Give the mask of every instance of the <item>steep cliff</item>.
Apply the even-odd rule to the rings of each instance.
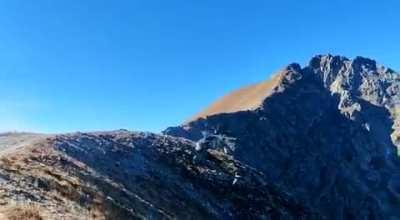
[[[275,183],[310,207],[316,208],[320,214],[330,219],[387,219],[400,217],[398,207],[399,191],[399,161],[396,154],[398,119],[396,112],[399,93],[399,77],[395,72],[387,68],[377,66],[375,62],[369,59],[358,57],[353,60],[337,56],[326,55],[313,57],[309,64],[303,68],[297,64],[291,64],[280,72],[280,80],[257,108],[244,111],[221,113],[207,116],[178,127],[167,128],[165,134],[183,137],[200,142],[210,136],[224,137],[226,144],[218,144],[236,159],[258,170],[268,177],[270,181]]]

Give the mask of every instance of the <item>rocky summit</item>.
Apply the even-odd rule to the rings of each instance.
[[[290,64],[277,73],[269,80],[240,89],[222,98],[180,126],[167,128],[162,134],[155,134],[122,130],[106,132],[78,133],[55,135],[46,135],[26,133],[5,133],[0,135],[0,219],[274,219],[400,219],[400,162],[397,151],[400,146],[400,77],[394,70],[379,65],[373,60],[361,57],[350,59],[340,56],[320,55],[314,57],[303,67],[298,64]]]

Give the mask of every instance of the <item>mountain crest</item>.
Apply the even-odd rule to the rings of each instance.
[[[345,117],[363,124],[373,134],[391,144],[392,142],[400,148],[400,76],[392,70],[383,66],[378,66],[375,60],[359,56],[352,59],[342,56],[328,55],[317,55],[312,57],[307,66],[302,68],[299,64],[295,63],[290,64],[274,75],[272,79],[240,89],[222,98],[191,119],[188,123],[196,121],[197,119],[204,118],[215,115],[245,111],[252,111],[265,108],[264,104],[275,95],[282,93],[289,88],[301,84],[299,88],[306,89],[320,86],[324,87],[327,92],[338,99],[337,108]],[[386,120],[377,121],[367,114],[373,114]],[[394,124],[389,124],[390,118],[394,118]]]
[[[14,208],[13,204],[29,201],[37,206],[35,214],[44,214],[51,219],[133,219],[326,219],[400,219],[400,160],[395,150],[400,144],[400,78],[394,71],[377,65],[375,61],[360,57],[351,60],[341,56],[319,55],[312,58],[304,68],[295,63],[286,66],[270,80],[243,88],[223,98],[187,124],[167,129],[163,135],[122,130],[103,132],[44,135],[24,133],[14,133],[0,134],[0,219],[26,219],[11,215],[24,212],[24,206]]]
[[[224,104],[222,109],[213,108],[213,114],[206,109],[201,118],[193,120],[185,125],[167,129],[164,134],[182,137],[201,143],[209,139],[209,135],[235,141],[227,143],[235,146],[226,152],[239,160],[243,161],[265,174],[268,178],[310,205],[328,216],[327,219],[384,219],[399,215],[397,206],[390,202],[390,198],[400,198],[400,178],[396,175],[390,175],[399,171],[400,162],[396,154],[396,147],[400,148],[400,80],[398,74],[378,65],[374,60],[362,57],[351,59],[341,56],[327,55],[315,55],[303,69],[299,64],[290,64],[277,73],[267,90],[248,90],[240,93],[240,98],[234,93],[227,95],[233,104],[241,103],[241,100],[251,97],[247,92],[261,92],[257,105],[248,106],[242,105],[239,111],[223,111],[229,108],[229,103],[223,99],[217,102],[213,106]],[[267,83],[263,82],[252,86],[254,88]]]
[[[281,92],[289,85],[305,77],[311,81],[318,80],[329,90],[333,93],[339,94],[342,97],[360,97],[377,105],[395,104],[387,102],[389,96],[393,96],[397,97],[400,93],[398,87],[400,86],[398,74],[392,70],[383,66],[378,66],[375,60],[359,56],[356,57],[352,60],[346,57],[328,54],[326,55],[317,55],[311,58],[308,64],[303,68],[297,63],[289,64],[276,74],[270,79],[235,91],[225,96],[192,118],[189,122],[201,118],[216,114],[227,113],[257,109],[261,106],[264,100],[276,92]],[[390,93],[390,95],[385,94]]]

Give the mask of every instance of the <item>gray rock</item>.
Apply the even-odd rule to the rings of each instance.
[[[360,56],[352,60],[344,57],[328,55],[321,55],[313,58],[304,68],[292,63],[281,72],[281,80],[275,87],[274,93],[266,97],[263,103],[255,110],[211,115],[206,118],[193,121],[181,127],[171,128],[165,131],[166,134],[183,137],[195,140],[202,131],[217,131],[216,135],[235,138],[235,148],[231,153],[234,158],[256,169],[268,177],[269,181],[278,185],[308,206],[316,210],[327,219],[381,219],[400,218],[400,211],[398,207],[398,178],[394,175],[400,168],[396,149],[399,145],[400,134],[398,109],[400,101],[400,79],[397,73],[387,68],[377,65],[375,61]]]

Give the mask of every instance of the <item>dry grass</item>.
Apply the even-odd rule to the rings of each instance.
[[[44,210],[39,206],[38,205],[30,204],[25,204],[23,205],[15,205],[9,206],[5,208],[0,211],[0,219],[9,220],[44,220],[49,218],[45,218]]]
[[[60,219],[59,216],[65,216],[61,219],[82,220],[80,219],[91,220],[105,220],[102,204],[102,197],[98,195],[88,186],[77,177],[66,172],[63,169],[61,161],[66,163],[66,159],[50,148],[42,147],[37,147],[14,153],[8,157],[0,157],[0,167],[9,174],[18,183],[15,187],[23,192],[29,192],[29,188],[24,188],[30,185],[25,183],[25,181],[29,182],[31,177],[33,177],[48,187],[44,189],[36,187],[37,193],[51,201],[57,206],[49,208],[40,203],[30,204],[21,204],[11,200],[8,201],[10,205],[3,207],[0,206],[0,220],[35,220]],[[95,198],[92,204],[87,204],[90,210],[84,210],[88,207],[80,207],[83,209],[78,212],[74,209],[67,209],[59,202],[72,204],[77,203],[82,197],[82,195],[90,195]],[[72,168],[74,164],[70,164],[68,168]],[[52,213],[51,216],[45,213]]]
[[[217,114],[222,113],[229,113],[254,109],[260,106],[265,98],[269,95],[270,91],[280,82],[281,78],[281,73],[277,73],[272,79],[256,84],[245,87],[235,91],[223,97],[215,102],[210,106],[186,122],[193,121],[200,118],[204,118],[208,116]]]

